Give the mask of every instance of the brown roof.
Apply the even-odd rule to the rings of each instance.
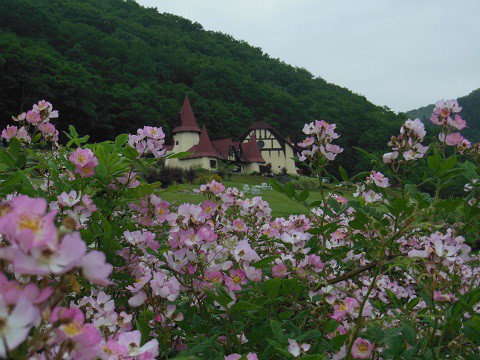
[[[261,153],[260,149],[258,145],[255,137],[253,133],[252,132],[250,140],[246,143],[241,143],[243,157],[249,162],[255,162],[264,163],[266,162],[262,156]]]
[[[262,129],[272,129],[272,126],[267,123],[264,121],[255,121],[249,128],[249,130]]]
[[[188,150],[192,154],[185,158],[186,159],[196,158],[203,157],[209,157],[222,158],[222,156],[213,146],[206,129],[204,125],[200,135],[199,143]]]
[[[188,96],[186,96],[182,107],[181,114],[181,125],[177,127],[173,130],[173,133],[182,132],[196,132],[201,133],[200,129],[198,126],[194,116],[192,108],[189,101]]]
[[[211,141],[211,142],[214,148],[221,154],[223,158],[228,158],[228,157],[230,153],[230,147],[234,146],[234,144],[231,138],[227,138],[223,139],[215,140]]]

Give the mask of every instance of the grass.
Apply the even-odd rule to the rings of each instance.
[[[306,209],[301,205],[290,199],[285,195],[273,190],[263,190],[260,195],[264,200],[268,202],[272,210],[274,217],[287,217],[293,214],[301,214],[306,212]],[[193,203],[200,203],[205,199],[202,195],[192,193],[192,190],[200,187],[198,185],[178,184],[167,189],[160,193],[160,197],[167,201],[178,205],[186,202]],[[242,175],[235,175],[229,180],[222,183],[227,187],[235,187],[241,190],[244,184],[253,185],[259,185],[264,182],[268,183],[268,179],[260,176]],[[320,190],[310,190],[309,202],[320,200]],[[259,195],[245,194],[250,198]]]

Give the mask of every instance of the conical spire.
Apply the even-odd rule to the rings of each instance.
[[[177,127],[173,130],[173,133],[182,132],[196,132],[200,133],[200,130],[195,119],[192,108],[189,101],[187,94],[182,107],[181,114],[181,125]]]
[[[214,148],[211,142],[207,131],[205,126],[203,126],[198,144],[194,146],[190,149],[188,151],[193,153],[188,158],[207,157],[211,157],[220,158],[219,154]]]
[[[256,162],[263,163],[267,162],[263,158],[255,136],[253,131],[250,136],[250,140],[248,142],[244,143],[241,144],[243,151],[243,155],[247,161],[252,162]]]

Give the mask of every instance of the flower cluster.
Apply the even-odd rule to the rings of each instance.
[[[54,359],[147,359],[193,356],[233,359],[324,357],[330,359],[346,359],[423,357],[426,351],[444,351],[453,358],[460,353],[476,353],[480,344],[474,331],[479,315],[480,257],[471,251],[470,240],[476,237],[478,170],[469,166],[468,195],[461,205],[462,212],[452,221],[442,213],[454,200],[433,198],[420,187],[403,187],[399,176],[393,184],[385,174],[374,170],[364,175],[356,193],[366,201],[348,201],[352,184],[323,186],[321,193],[298,192],[283,186],[285,195],[307,207],[307,213],[274,217],[268,203],[259,196],[250,198],[237,189],[215,181],[199,186],[195,196],[203,196],[197,203],[172,204],[162,199],[163,194],[137,176],[151,161],[117,154],[132,152],[119,141],[78,148],[67,156],[61,147],[48,162],[39,161],[28,176],[47,175],[29,186],[23,176],[19,185],[0,186],[3,199],[0,203],[0,358]],[[308,137],[303,143],[302,159],[317,162],[312,168],[319,176],[326,161],[334,159],[341,149],[330,143],[337,138],[334,125],[317,120],[303,128]],[[423,157],[427,148],[421,144],[426,134],[419,119],[407,121],[391,143],[390,162],[401,156],[403,164]],[[161,155],[164,134],[147,126],[129,139],[140,154]],[[447,110],[437,110],[437,120],[460,110],[450,103]],[[94,166],[103,168],[92,178]],[[38,120],[30,113],[32,127]],[[42,197],[16,195],[24,192]],[[408,192],[417,192],[411,199]]]
[[[164,147],[164,143],[165,135],[162,128],[153,127],[149,126],[146,126],[142,129],[138,129],[136,135],[129,135],[128,144],[138,152],[140,157],[144,155],[152,154],[156,158],[160,158],[165,154],[166,150]]]
[[[37,137],[37,133],[43,141],[56,143],[58,140],[58,131],[52,123],[49,120],[58,117],[58,111],[54,110],[52,104],[44,100],[40,100],[37,104],[33,105],[33,108],[27,112],[21,114],[16,117],[12,117],[13,120],[21,125],[20,128],[17,126],[7,126],[7,128],[3,130],[1,135],[6,141],[16,137],[20,142],[29,143],[33,140],[38,141]]]
[[[86,227],[91,216],[97,209],[91,198],[88,194],[81,195],[81,192],[77,193],[75,190],[71,190],[69,193],[63,192],[57,197],[57,201],[50,202],[49,206],[52,211],[57,211],[65,216],[64,220],[64,224],[70,225],[69,221],[73,220],[74,222],[72,228],[76,230]]]
[[[3,236],[5,243],[0,250],[0,256],[12,264],[15,272],[24,275],[59,275],[67,273],[76,268],[81,269],[83,273],[90,281],[102,285],[109,284],[108,277],[113,267],[105,262],[105,254],[95,250],[87,252],[87,248],[85,243],[77,232],[62,234],[58,232],[54,223],[55,211],[46,214],[47,204],[44,199],[35,199],[24,196],[17,196],[3,205],[3,212],[0,218],[0,232]]]
[[[428,149],[428,147],[421,144],[426,134],[423,123],[418,119],[412,120],[408,119],[402,126],[400,130],[400,134],[396,137],[392,136],[388,145],[391,146],[393,151],[383,155],[383,163],[392,163],[401,154],[406,162],[419,159],[423,157]]]
[[[337,155],[343,151],[343,149],[337,145],[331,143],[340,136],[335,132],[336,124],[330,124],[323,120],[316,120],[313,122],[305,125],[303,129],[304,134],[308,135],[306,139],[296,145],[303,148],[302,152],[298,154],[300,161],[311,160],[315,158],[316,154],[320,154],[320,156],[330,161],[333,161]]]
[[[465,138],[458,132],[467,127],[466,122],[459,114],[462,108],[458,104],[457,100],[449,100],[443,101],[444,100],[437,102],[430,119],[433,124],[437,125],[441,128],[441,132],[438,137],[440,141],[448,146],[452,146],[461,154],[472,152],[478,155],[478,147],[472,146],[471,142]]]
[[[98,160],[91,149],[84,149],[79,147],[74,151],[70,154],[69,160],[76,166],[75,171],[81,178],[85,178],[92,177],[95,173],[94,169],[98,164]]]

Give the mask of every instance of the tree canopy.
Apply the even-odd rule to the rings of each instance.
[[[168,13],[159,13],[156,9],[143,7],[131,0],[3,0],[0,5],[0,116],[4,128],[12,115],[24,111],[26,105],[44,98],[57,104],[63,118],[82,132],[90,134],[93,140],[111,139],[119,133],[132,132],[143,125],[162,126],[168,136],[179,120],[178,114],[185,94],[189,96],[200,124],[205,124],[213,138],[238,137],[254,120],[263,120],[276,127],[284,135],[290,134],[297,141],[304,123],[319,119],[337,123],[342,145],[349,149],[338,159],[346,169],[359,170],[359,156],[351,147],[360,146],[372,152],[381,151],[391,134],[396,132],[404,118],[383,107],[372,104],[364,97],[314,76],[305,69],[291,66],[264,53],[261,49],[222,33],[204,30],[200,24]]]

